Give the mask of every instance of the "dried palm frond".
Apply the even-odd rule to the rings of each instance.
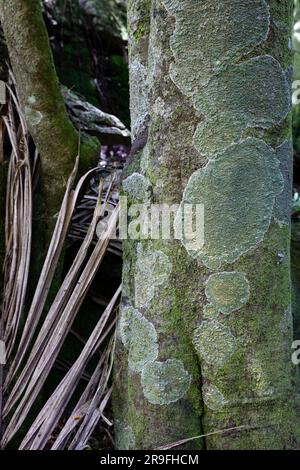
[[[11,99],[8,103],[8,115],[2,118],[10,139],[12,150],[9,162],[7,189],[6,214],[6,257],[4,267],[5,288],[2,317],[3,327],[3,340],[6,345],[6,357],[8,361],[14,346],[24,304],[29,270],[31,247],[31,224],[23,222],[32,219],[32,191],[31,168],[29,159],[28,136],[25,122],[20,113],[20,122],[17,129],[14,117],[13,102],[17,107],[17,101],[14,93],[10,90]]]
[[[5,344],[7,361],[4,367],[0,363],[0,404],[1,420],[4,424],[0,442],[3,449],[14,438],[34,408],[37,399],[54,367],[59,367],[64,374],[63,378],[41,409],[22,441],[20,449],[42,449],[50,446],[54,449],[80,449],[85,447],[97,423],[101,420],[108,425],[112,423],[103,415],[111,394],[110,378],[112,367],[116,313],[121,287],[117,289],[87,340],[72,330],[73,323],[117,229],[119,209],[117,200],[108,218],[105,231],[97,239],[96,228],[103,215],[113,187],[113,177],[103,192],[104,182],[101,177],[97,199],[93,201],[93,214],[80,238],[82,243],[69,270],[64,278],[53,302],[48,307],[47,302],[48,295],[74,215],[74,210],[84,183],[97,169],[93,169],[81,177],[73,190],[78,167],[79,156],[76,160],[73,171],[68,180],[64,197],[38,283],[29,309],[25,304],[31,256],[32,220],[32,196],[37,164],[37,151],[29,152],[29,135],[14,90],[10,86],[7,116],[2,117],[11,150],[7,183],[5,283],[3,306],[0,322],[0,340]],[[83,345],[82,351],[74,362],[64,361],[58,356],[70,331],[78,337]],[[83,377],[86,384],[84,392],[70,414],[69,403]],[[97,365],[92,373],[86,369],[93,357],[97,357]],[[116,243],[116,252],[120,253],[120,245]],[[66,423],[61,426],[61,419]]]

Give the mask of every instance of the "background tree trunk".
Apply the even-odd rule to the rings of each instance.
[[[0,2],[0,17],[3,28],[11,62],[17,85],[17,89],[30,133],[42,158],[42,180],[44,205],[41,214],[44,224],[53,226],[53,217],[58,211],[64,192],[67,178],[71,172],[78,151],[79,137],[67,114],[58,81],[49,44],[48,36],[42,16],[41,7],[39,0],[12,0]],[[80,150],[82,169],[87,168],[92,162],[96,162],[99,151],[99,144],[91,138],[87,140],[83,138]]]
[[[2,298],[3,278],[3,265],[5,253],[5,209],[6,187],[6,173],[7,166],[5,163],[4,155],[0,155],[0,220],[2,221],[0,229],[0,303]],[[0,24],[0,80],[5,81],[7,80],[7,66],[6,62],[8,58],[7,54],[7,50],[4,38],[2,29]],[[0,139],[0,153],[2,148],[3,133],[4,129],[0,129],[1,134]],[[0,118],[1,120],[1,115],[4,111],[5,105],[0,104]]]
[[[32,243],[34,256],[31,266],[30,290],[34,289],[39,275],[52,234],[56,219],[65,190],[67,180],[73,168],[76,156],[80,150],[80,172],[84,172],[98,161],[100,147],[99,142],[96,138],[82,136],[80,145],[79,135],[68,116],[58,80],[49,43],[48,35],[42,15],[40,0],[12,0],[8,2],[0,0],[0,18],[16,83],[16,87],[28,128],[41,157],[41,172],[34,197],[33,239]],[[63,263],[60,263],[56,278],[59,280]],[[54,296],[57,286],[53,285],[52,290]],[[32,298],[29,293],[28,299]]]
[[[115,405],[117,448],[151,448],[200,434],[212,432],[236,426],[243,428],[190,442],[187,446],[214,449],[275,449],[292,448],[300,440],[294,410],[291,354],[292,334],[290,263],[290,214],[292,151],[290,107],[292,1],[227,0],[217,5],[211,1],[175,0],[155,0],[151,2],[150,21],[145,13],[147,2],[132,0],[129,5],[131,92],[131,113],[136,152],[123,185],[130,203],[163,204],[203,204],[205,212],[205,244],[192,250],[184,236],[181,241],[155,240],[129,240],[124,243],[123,296],[119,322],[115,377]],[[150,117],[147,141],[143,131],[148,113]]]

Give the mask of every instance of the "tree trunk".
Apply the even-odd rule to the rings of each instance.
[[[3,266],[5,254],[5,210],[6,190],[6,186],[7,166],[4,159],[4,155],[2,155],[3,145],[3,135],[4,127],[2,127],[1,116],[4,111],[5,105],[0,103],[0,220],[2,221],[0,229],[0,303],[2,303],[3,274]],[[7,66],[6,62],[7,58],[7,50],[4,38],[2,29],[0,24],[0,80],[4,82],[7,80]]]
[[[49,44],[48,36],[43,19],[39,0],[12,0],[8,1],[0,0],[0,17],[3,28],[19,96],[30,133],[42,157],[42,175],[43,197],[44,206],[42,212],[43,223],[53,226],[53,217],[58,211],[64,192],[67,178],[71,172],[78,151],[79,137],[68,116],[60,89]],[[93,139],[83,140],[80,150],[82,169],[94,163],[99,152],[99,146]]]
[[[292,1],[226,0],[218,4],[210,1],[178,0],[131,0],[129,10],[132,129],[136,137],[133,145],[134,151],[123,186],[130,208],[134,203],[159,204],[204,205],[204,245],[191,243],[184,234],[180,240],[148,239],[127,239],[124,243],[123,295],[119,321],[115,374],[115,399],[117,448],[151,448],[198,435],[236,427],[240,428],[191,442],[180,447],[218,449],[280,449],[294,447],[299,438],[293,413],[293,396],[291,351],[292,333],[290,266],[290,215],[292,155],[291,138],[290,102]],[[143,129],[148,120],[148,140]],[[149,17],[144,11],[151,2]]]
[[[201,411],[201,401],[198,391],[200,378],[197,358],[189,336],[186,332],[179,293],[179,273],[182,267],[174,263],[177,257],[185,257],[184,249],[178,244],[174,247],[174,243],[158,241],[154,243],[139,243],[129,240],[124,243],[124,276],[122,318],[123,326],[121,334],[123,341],[119,339],[116,356],[115,385],[115,408],[117,447],[121,449],[132,448],[150,448],[185,437],[191,437],[201,433],[200,415]],[[140,158],[144,156],[149,143],[141,150],[147,137],[150,103],[147,99],[147,79],[153,72],[152,60],[156,51],[150,49],[148,57],[150,18],[150,2],[146,0],[130,2],[128,11],[130,44],[130,79],[132,130],[133,136],[132,164],[127,170],[127,174],[134,173],[124,182],[133,183],[133,193],[135,176],[148,185],[148,177],[142,175]],[[143,299],[134,302],[134,287],[131,277],[135,275],[135,270],[143,270],[144,261],[148,279],[144,279],[144,273],[138,272],[140,287],[145,293],[146,306],[138,305]],[[146,398],[141,383],[141,374],[149,358],[153,370],[148,369],[148,378],[144,372],[144,381],[148,382],[150,399]],[[170,55],[167,36],[159,34],[160,55],[166,54],[166,65]],[[171,389],[161,394],[157,391],[159,374],[168,382],[167,387]],[[163,172],[163,168],[156,167],[153,160],[153,169],[158,175]],[[174,86],[172,88],[180,105],[182,100]],[[171,188],[167,198],[176,200]],[[158,83],[164,70],[160,70],[157,81]],[[132,334],[132,339],[127,332],[127,325]],[[157,202],[163,197],[157,193]],[[151,383],[151,374],[156,382]],[[171,171],[177,171],[175,165]],[[171,21],[167,28],[172,28]],[[170,271],[173,262],[173,272]],[[160,144],[164,145],[164,138]]]

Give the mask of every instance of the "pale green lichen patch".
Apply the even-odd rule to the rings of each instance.
[[[270,378],[266,372],[266,371],[261,360],[253,355],[253,357],[249,358],[248,367],[249,375],[251,376],[251,380],[252,388],[255,393],[259,397],[263,398],[270,397],[274,396],[274,390],[270,382]],[[247,400],[246,396],[244,400]]]
[[[127,425],[123,423],[116,419],[115,423],[116,447],[119,450],[134,450],[136,442],[133,430],[132,430],[131,426]]]
[[[236,60],[249,52],[266,39],[269,31],[269,9],[267,3],[263,0],[253,0],[249,3],[242,0],[224,0],[218,3],[207,0],[198,1],[190,0],[163,0],[163,4],[171,14],[175,16],[176,23],[174,32],[171,38],[170,45],[176,62],[171,66],[171,78],[183,93],[191,95],[214,74],[231,61]]]
[[[146,202],[150,199],[151,195],[151,184],[148,178],[145,177],[141,174],[137,173],[133,173],[123,181],[123,190],[129,197],[135,201],[140,202]]]
[[[204,204],[204,245],[197,250],[189,250],[189,241],[183,237],[182,242],[191,256],[198,259],[211,269],[219,269],[223,263],[231,263],[235,261],[250,249],[260,243],[269,227],[273,210],[275,198],[283,189],[283,181],[281,173],[278,167],[279,163],[275,156],[274,150],[259,139],[250,138],[229,147],[224,151],[218,154],[202,169],[197,170],[191,177],[184,191],[182,204]]]
[[[211,78],[211,80],[194,95],[194,106],[205,115],[206,120],[199,124],[194,136],[194,144],[201,153],[211,156],[218,150],[225,148],[231,143],[237,142],[242,136],[245,129],[255,127],[270,128],[281,121],[290,110],[290,88],[283,69],[277,60],[270,56],[259,56],[238,64],[231,65],[225,70]],[[269,80],[270,75],[272,79],[272,88]],[[218,132],[212,132],[217,128]]]
[[[202,388],[202,395],[204,403],[208,408],[214,411],[217,411],[223,408],[223,407],[226,403],[226,401],[223,395],[217,387],[211,384],[204,384]]]
[[[224,314],[228,314],[239,309],[249,301],[250,287],[245,274],[240,272],[219,272],[221,273],[212,274],[208,279],[205,292],[208,300],[216,309]]]
[[[132,307],[123,307],[121,313],[119,324],[119,330],[122,341],[124,345],[128,350],[128,363],[131,370],[135,372],[140,372],[147,363],[155,360],[158,355],[158,340],[156,331],[154,325],[150,322],[137,310]]]
[[[28,122],[31,126],[35,126],[39,124],[41,121],[43,117],[42,113],[39,111],[35,110],[32,108],[28,106],[26,106],[25,109],[25,115]]]
[[[132,136],[134,140],[139,131],[142,127],[146,119],[148,111],[147,100],[147,68],[142,63],[137,60],[131,62],[129,70],[130,80],[130,102],[131,124]]]
[[[217,367],[221,367],[230,359],[236,348],[236,340],[228,327],[215,320],[209,321],[204,320],[201,324],[194,332],[193,343],[197,352],[202,360],[209,364]]]
[[[203,307],[203,318],[208,319],[214,318],[218,316],[218,310],[215,308],[216,307],[210,304],[208,304]]]
[[[283,178],[284,183],[284,187],[280,194],[277,197],[275,201],[274,212],[274,216],[277,221],[285,224],[290,225],[291,221],[291,211],[292,189],[293,146],[291,140],[287,140],[281,145],[275,149],[277,158],[278,158],[280,164],[280,168]]]
[[[144,394],[148,401],[153,404],[160,405],[166,405],[177,401],[185,395],[190,386],[191,378],[188,372],[186,371],[182,362],[175,359],[169,359],[164,362],[158,362],[158,361],[148,364],[143,368],[141,381]]]
[[[135,304],[137,308],[147,307],[154,297],[157,288],[162,289],[166,283],[172,271],[172,266],[167,255],[161,251],[155,251],[149,250],[143,251],[141,244],[138,244],[138,256],[135,269]]]
[[[198,125],[193,137],[193,143],[196,149],[198,149],[201,153],[209,158],[222,149],[231,145],[240,135],[242,131],[241,128],[241,123],[237,120],[235,116],[231,116],[221,112],[219,114],[215,115],[211,118],[207,118]],[[215,132],[217,128],[219,132]]]
[[[34,105],[36,102],[36,97],[33,95],[32,95],[28,97],[27,101],[29,105]]]
[[[35,109],[35,106],[37,101],[36,96],[32,95],[30,95],[27,99],[27,104],[24,109],[26,118],[29,124],[33,126],[35,126],[39,124],[43,118],[43,115],[39,110]]]

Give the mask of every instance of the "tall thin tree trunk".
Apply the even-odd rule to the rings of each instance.
[[[290,266],[290,211],[292,154],[291,145],[290,101],[292,1],[226,0],[220,2],[185,0],[166,0],[140,1],[132,0],[129,10],[132,127],[137,137],[133,159],[123,186],[130,204],[204,204],[204,245],[192,246],[183,235],[181,240],[127,240],[124,244],[123,297],[119,323],[115,375],[115,407],[117,448],[151,448],[177,440],[199,435],[203,430],[207,433],[233,427],[238,429],[191,442],[185,446],[213,449],[280,449],[293,447],[299,438],[293,412],[293,396],[291,350],[292,332]],[[138,129],[144,126],[147,113],[149,117],[148,139],[139,139]],[[150,21],[144,7],[150,3]],[[141,53],[144,44],[148,44],[147,53]]]
[[[34,200],[33,243],[34,262],[31,267],[31,290],[35,287],[47,250],[68,179],[74,165],[76,156],[80,151],[80,173],[98,162],[100,144],[97,139],[82,136],[80,141],[78,133],[68,117],[58,80],[49,43],[46,27],[43,20],[40,0],[14,0],[4,1],[0,0],[0,18],[16,83],[17,90],[29,131],[41,157],[41,172]],[[56,278],[60,277],[59,271]],[[55,285],[52,292],[56,291]]]
[[[7,166],[4,159],[4,155],[1,154],[3,147],[3,142],[4,126],[2,126],[0,130],[0,218],[1,222],[0,233],[0,304],[2,299],[3,277],[3,266],[5,254],[5,210],[6,188],[6,180]],[[7,50],[4,38],[2,29],[0,24],[0,78],[4,83],[7,79]],[[0,119],[1,121],[1,116],[4,111],[5,103],[0,104]],[[0,127],[2,124],[0,121]]]
[[[79,137],[67,114],[62,94],[60,90],[51,52],[46,28],[42,16],[40,0],[14,0],[4,1],[0,0],[0,18],[4,33],[21,103],[30,133],[42,157],[42,179],[44,204],[41,216],[44,224],[53,226],[53,217],[59,209],[67,179],[73,167],[79,144]],[[100,147],[91,139],[87,140],[83,139],[80,151],[82,166],[86,167],[96,160]]]

